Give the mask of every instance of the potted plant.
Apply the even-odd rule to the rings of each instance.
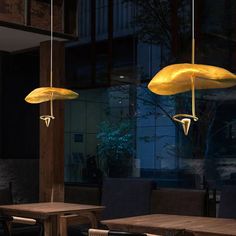
[[[101,122],[97,136],[99,142],[97,151],[101,166],[103,166],[103,169],[106,175],[110,177],[126,177],[130,175],[132,171],[133,150],[133,142],[134,142],[132,130],[132,125],[130,120],[122,120],[119,122],[114,123],[107,121]]]

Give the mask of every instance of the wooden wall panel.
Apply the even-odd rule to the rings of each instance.
[[[13,23],[21,25],[29,26],[43,30],[47,30],[50,31],[51,19],[51,9],[50,0],[29,0],[27,5],[27,1],[21,0],[0,0],[0,21],[4,22]],[[54,11],[53,18],[54,24],[53,28],[54,32],[63,33],[74,36],[77,36],[77,19],[77,0],[72,0],[68,1],[64,0],[54,0]]]
[[[24,1],[22,0],[0,0],[0,19],[1,21],[5,21],[13,23],[23,23],[24,21]]]
[[[7,22],[20,24],[25,25],[25,4],[23,0],[0,0],[0,21],[5,21]],[[29,16],[31,24],[30,26],[37,28],[46,30],[50,30],[50,1],[45,2],[37,0],[29,0],[30,6],[30,12]],[[54,31],[57,32],[63,33],[64,29],[63,28],[63,22],[64,18],[63,9],[63,0],[54,0]]]
[[[50,4],[43,2],[35,0],[31,0],[31,26],[36,27],[41,29],[50,30]],[[60,1],[55,2],[54,7],[54,14],[53,18],[54,22],[54,27],[53,27],[55,32],[63,32],[63,2],[62,0]]]

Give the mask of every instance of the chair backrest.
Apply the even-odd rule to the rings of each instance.
[[[150,213],[150,199],[151,191],[153,187],[153,183],[151,180],[130,178],[131,179],[115,178],[108,178],[104,179],[102,189],[102,199],[101,203],[105,208],[102,214],[102,219],[108,219],[124,217],[139,215],[142,215]]]
[[[96,205],[100,205],[101,201],[100,196],[101,195],[99,187],[81,186],[70,186],[66,185],[65,188],[65,202],[75,203],[86,204]]]
[[[223,186],[222,188],[220,200],[218,217],[225,218],[236,218],[236,186]]]
[[[11,183],[9,183],[9,186],[5,188],[0,189],[0,205],[5,205],[12,204],[13,202],[12,194]]]
[[[164,189],[157,189],[152,191],[151,200],[151,213],[168,214],[184,215],[197,216],[202,216],[206,215],[207,211],[207,191],[203,190],[178,189],[168,189],[162,188]]]
[[[0,215],[0,235],[4,234],[2,235],[7,236],[11,236],[10,225],[10,224],[12,221],[12,217],[10,216],[4,216]]]
[[[88,236],[159,236],[157,235],[142,233],[136,233],[132,232],[118,231],[107,230],[95,229],[89,229],[89,231]]]

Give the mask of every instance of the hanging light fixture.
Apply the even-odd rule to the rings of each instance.
[[[40,87],[35,89],[31,92],[25,97],[25,101],[32,104],[36,104],[44,102],[50,102],[50,114],[48,115],[44,115],[40,116],[40,119],[45,121],[46,126],[49,127],[51,119],[55,119],[53,112],[53,101],[55,100],[59,100],[76,99],[79,95],[75,92],[69,89],[53,87],[53,0],[51,0],[51,22],[50,49],[50,86],[48,87]]]
[[[177,114],[173,116],[173,120],[182,124],[183,130],[185,135],[189,134],[188,133],[191,122],[191,118],[193,121],[197,121],[198,119],[195,112],[195,89],[209,89],[226,88],[231,87],[236,85],[236,75],[223,68],[207,65],[195,64],[195,46],[194,23],[194,0],[192,0],[192,58],[191,63],[176,64],[170,65],[164,68],[157,73],[153,78],[148,85],[148,88],[154,93],[161,95],[172,95],[192,90],[192,114]]]

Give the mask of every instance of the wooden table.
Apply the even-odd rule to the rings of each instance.
[[[183,235],[206,236],[236,236],[236,220],[234,219],[213,218],[207,217],[184,216],[178,215],[152,214],[154,215],[149,215],[133,217],[117,219],[109,220],[102,221],[103,224],[107,225],[110,230],[119,230],[133,232],[148,233],[166,235],[166,236],[173,235]]]
[[[79,219],[83,219],[87,218],[91,223],[93,228],[97,226],[97,216],[105,207],[91,205],[75,204],[59,202],[46,202],[42,203],[21,204],[9,205],[0,205],[0,213],[5,215],[31,218],[43,221],[44,227],[44,236],[66,236],[66,231],[65,227],[67,226],[67,217],[74,216],[79,216]]]

